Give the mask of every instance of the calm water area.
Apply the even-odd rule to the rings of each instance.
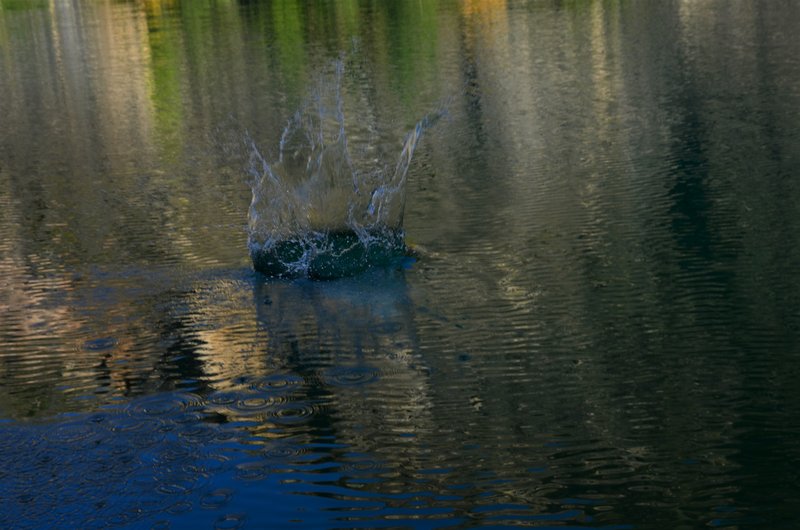
[[[136,0],[0,0],[0,528],[491,528],[526,527],[631,529],[798,528],[800,516],[800,3],[794,0]],[[405,181],[403,226],[414,257],[339,280],[271,279],[254,271],[247,246],[254,149],[275,158],[284,128],[315,85],[338,59],[343,66],[344,119],[366,165],[395,164],[407,133],[430,111],[444,108],[444,116],[420,138]]]

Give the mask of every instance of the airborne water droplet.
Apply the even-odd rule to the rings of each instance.
[[[376,113],[368,108],[358,86],[344,83],[344,60],[333,62],[329,71],[319,76],[305,102],[289,120],[280,138],[278,159],[269,162],[252,139],[247,140],[251,150],[249,174],[253,176],[251,205],[249,212],[249,247],[255,269],[269,276],[288,277],[307,276],[318,279],[330,279],[356,274],[373,265],[384,266],[402,259],[406,253],[402,224],[407,173],[417,145],[424,131],[436,122],[445,112],[444,106],[423,118],[406,136],[399,154],[393,154],[388,142],[376,140]]]

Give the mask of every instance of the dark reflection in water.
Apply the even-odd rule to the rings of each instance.
[[[800,42],[797,3],[744,1],[574,2],[479,0],[403,2],[105,2],[0,0],[0,449],[0,527],[262,528],[407,528],[544,526],[618,528],[793,527],[797,518],[800,453],[800,344],[800,186]],[[265,150],[274,145],[317,71],[347,51],[353,105],[367,118],[360,131],[392,146],[426,113],[449,96],[449,116],[421,141],[409,175],[405,216],[407,235],[421,256],[400,266],[336,282],[269,281],[250,270],[245,227],[250,194],[245,168],[244,130]]]

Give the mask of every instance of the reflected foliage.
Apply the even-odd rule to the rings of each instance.
[[[228,526],[389,527],[556,526],[619,528],[792,527],[797,519],[800,349],[800,179],[799,3],[734,0],[436,1],[0,1],[0,424],[0,526]],[[344,53],[352,143],[398,154],[406,131],[448,96],[448,113],[419,146],[408,172],[403,223],[412,256],[342,281],[268,280],[251,269],[247,227],[252,178],[245,170],[253,141],[270,161],[278,158],[281,136],[320,72]],[[364,169],[388,159],[363,148]]]

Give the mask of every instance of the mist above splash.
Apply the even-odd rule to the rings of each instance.
[[[345,79],[345,61],[339,58],[316,78],[305,101],[288,121],[281,136],[276,156],[270,160],[252,139],[248,138],[249,159],[248,170],[251,177],[252,198],[248,219],[248,244],[256,269],[271,275],[314,275],[314,265],[321,257],[328,265],[346,257],[360,256],[360,268],[370,265],[369,261],[393,252],[405,250],[402,229],[408,171],[416,148],[425,131],[446,113],[444,105],[421,118],[405,136],[402,143],[390,142],[380,132],[378,120],[362,87]]]

